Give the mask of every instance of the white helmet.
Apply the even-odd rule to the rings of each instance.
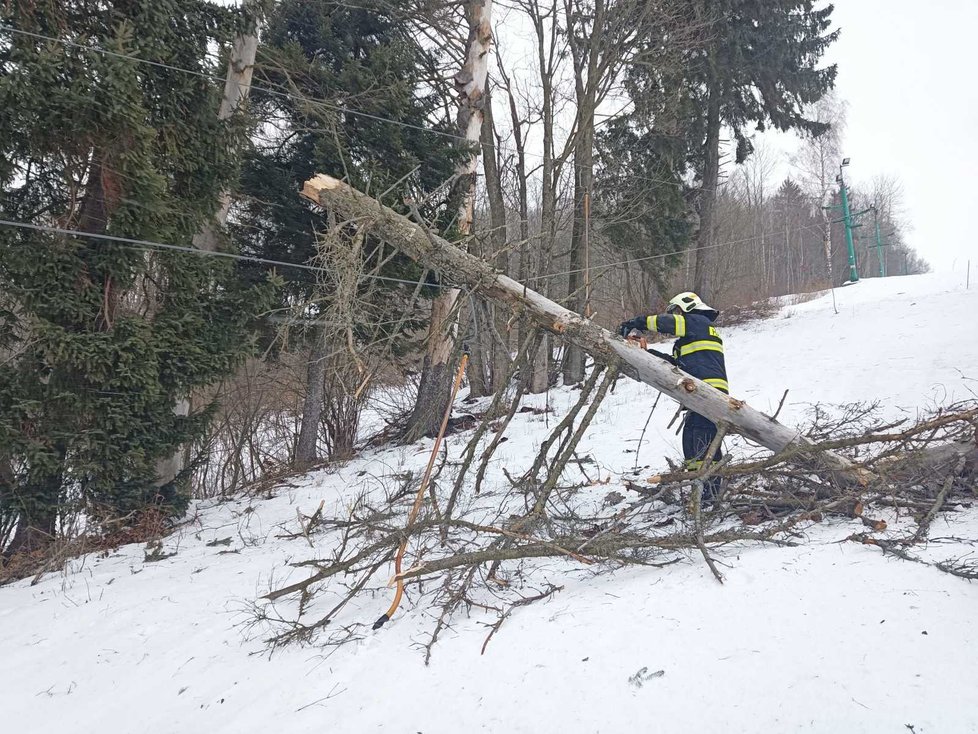
[[[684,292],[677,295],[669,301],[667,311],[672,312],[674,308],[684,313],[688,313],[692,311],[712,312],[714,314],[718,313],[717,311],[704,303],[696,293],[692,292]]]

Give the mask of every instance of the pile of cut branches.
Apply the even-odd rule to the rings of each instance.
[[[315,547],[332,547],[330,554],[292,564],[307,576],[272,590],[256,606],[255,620],[272,626],[271,645],[317,639],[326,644],[341,644],[370,630],[370,615],[399,545],[407,540],[411,562],[400,575],[411,603],[433,619],[425,656],[460,611],[481,610],[492,614],[486,644],[515,608],[550,597],[561,589],[549,580],[554,574],[584,567],[601,573],[632,564],[663,566],[700,554],[718,580],[723,580],[713,555],[722,545],[750,543],[797,544],[805,527],[834,518],[859,521],[861,530],[847,537],[917,561],[908,549],[926,540],[932,520],[952,505],[969,504],[976,497],[978,403],[954,404],[912,421],[881,423],[876,405],[854,405],[831,409],[816,406],[806,434],[817,446],[802,457],[790,448],[778,454],[707,463],[698,473],[671,472],[640,483],[624,482],[639,495],[630,499],[608,486],[604,504],[594,503],[596,488],[607,486],[588,473],[575,448],[615,377],[614,370],[595,369],[575,405],[544,441],[533,464],[520,477],[508,473],[508,489],[477,492],[511,415],[498,417],[491,428],[479,426],[459,460],[445,462],[415,523],[403,526],[419,478],[409,473],[382,480],[374,490],[364,489],[345,518],[300,518],[301,534]],[[819,466],[818,451],[830,449],[843,454],[855,464],[854,472]],[[722,476],[725,488],[719,501],[703,508],[699,491],[704,480]],[[965,563],[932,564],[943,571],[971,579],[976,570]],[[900,517],[902,534],[895,537],[885,518]]]

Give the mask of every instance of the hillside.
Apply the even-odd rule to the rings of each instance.
[[[840,542],[863,525],[840,520],[805,526],[793,547],[736,544],[717,551],[727,583],[718,585],[698,555],[663,568],[631,567],[603,575],[571,562],[542,560],[510,581],[531,595],[550,582],[563,588],[545,601],[515,609],[480,654],[496,615],[474,607],[455,617],[425,665],[425,647],[437,616],[412,587],[396,617],[377,633],[368,628],[389,602],[385,571],[344,611],[338,625],[365,623],[348,645],[287,646],[270,653],[263,641],[275,625],[253,624],[258,597],[310,572],[287,564],[328,555],[340,541],[336,532],[286,539],[297,530],[296,512],[310,515],[323,500],[326,516],[346,518],[356,495],[374,496],[397,485],[396,475],[424,467],[432,442],[372,450],[346,465],[310,474],[260,496],[197,504],[192,520],[163,542],[161,560],[146,562],[142,544],[75,560],[66,573],[0,588],[0,706],[10,731],[123,733],[364,732],[786,732],[978,732],[978,707],[972,691],[978,672],[978,586],[923,565],[884,557],[878,549]],[[812,406],[879,401],[881,420],[915,416],[935,407],[973,398],[978,390],[978,330],[947,316],[978,314],[978,290],[936,275],[871,279],[836,291],[837,315],[830,295],[784,308],[772,318],[723,331],[733,394],[770,413],[789,389],[779,420],[797,426],[810,418]],[[623,379],[602,405],[576,453],[594,459],[583,468],[597,482],[574,501],[599,505],[632,474],[636,446],[656,396],[651,388]],[[485,492],[470,507],[475,514],[500,502],[509,486],[503,471],[516,475],[532,462],[540,442],[577,397],[574,390],[557,389],[524,402],[543,411],[518,413],[490,469]],[[935,520],[924,556],[935,560],[965,556],[978,544],[978,507],[962,507]],[[664,398],[652,416],[641,447],[639,478],[661,470],[680,453],[674,431],[666,429],[676,406]],[[449,459],[458,458],[471,434],[464,431],[447,439]],[[902,517],[893,512],[888,532],[898,533]]]

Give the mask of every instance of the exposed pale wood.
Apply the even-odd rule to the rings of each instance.
[[[458,122],[459,134],[472,148],[472,153],[460,161],[456,170],[457,184],[463,194],[456,216],[456,230],[463,238],[470,234],[474,217],[479,151],[484,115],[485,97],[492,32],[491,22],[492,0],[466,0],[464,7],[469,29],[464,62],[453,78],[459,101]],[[423,376],[407,431],[408,439],[433,434],[437,428],[438,420],[447,404],[451,375],[450,362],[454,350],[457,327],[456,304],[460,291],[452,288],[442,290],[433,298],[427,341],[427,351]]]
[[[438,272],[446,279],[467,287],[489,299],[526,315],[540,326],[573,342],[604,364],[624,365],[626,374],[658,389],[692,410],[718,423],[729,423],[730,430],[776,452],[795,445],[806,461],[815,458],[804,451],[814,445],[797,431],[752,408],[743,401],[727,395],[634,346],[600,326],[565,308],[509,277],[495,272],[489,264],[463,251],[368,196],[327,175],[319,175],[305,183],[302,195],[351,219],[369,222],[373,232],[421,264]],[[854,470],[853,463],[832,451],[821,451],[817,457],[824,469]]]

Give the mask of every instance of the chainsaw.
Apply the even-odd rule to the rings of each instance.
[[[641,331],[633,329],[625,337],[627,342],[631,344],[636,345],[648,353],[663,360],[675,366],[679,366],[677,360],[671,355],[655,350],[648,347],[648,341]]]

